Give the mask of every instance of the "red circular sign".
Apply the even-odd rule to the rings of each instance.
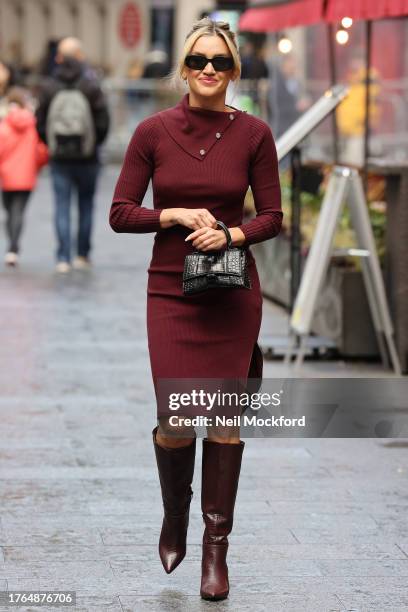
[[[120,13],[119,22],[119,33],[120,39],[124,47],[129,48],[135,47],[139,42],[141,35],[141,20],[138,6],[132,2],[128,2],[123,7]]]

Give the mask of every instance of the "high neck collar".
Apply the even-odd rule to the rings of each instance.
[[[181,104],[185,112],[189,112],[200,115],[205,115],[214,117],[217,116],[228,115],[228,113],[238,114],[242,111],[231,106],[230,108],[234,109],[234,111],[221,111],[192,106],[189,103],[189,93],[185,93],[181,101]]]
[[[202,162],[210,154],[212,149],[218,142],[222,142],[227,135],[228,130],[235,129],[230,127],[240,122],[247,112],[238,109],[234,112],[218,111],[189,106],[189,95],[187,92],[174,107],[158,112],[158,115],[167,131],[176,143],[186,152]]]

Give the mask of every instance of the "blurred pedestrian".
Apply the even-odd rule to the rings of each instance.
[[[2,190],[3,205],[7,214],[6,228],[8,236],[9,245],[5,258],[6,265],[14,266],[18,265],[19,245],[23,225],[23,217],[30,195],[36,184],[38,171],[48,160],[47,148],[40,140],[37,133],[35,116],[29,107],[27,91],[18,87],[11,87],[7,95],[7,113],[4,119],[0,124],[0,182]]]
[[[367,73],[364,56],[358,51],[351,60],[347,76],[347,81],[349,85],[349,93],[336,110],[336,116],[341,138],[342,148],[342,162],[361,168],[364,164],[364,141],[366,106],[366,77]],[[370,95],[369,115],[371,127],[378,126],[380,117],[379,97],[380,93],[379,72],[371,66],[369,83]]]
[[[243,44],[240,50],[242,61],[241,81],[244,86],[243,94],[242,92],[239,97],[240,101],[240,108],[252,114],[261,115],[261,107],[260,84],[263,80],[267,80],[269,76],[269,70],[266,62],[263,56],[264,50],[256,46],[252,40],[248,39]]]
[[[288,55],[283,57],[278,65],[275,64],[272,69],[272,75],[270,87],[268,91],[268,119],[274,130],[277,137],[281,136],[293,125],[310,103],[309,104],[302,90],[302,85],[297,73],[297,63],[293,55]]]
[[[267,107],[268,121],[273,131],[277,138],[283,135],[300,117],[305,110],[310,107],[312,103],[311,99],[304,90],[302,82],[298,74],[298,70],[296,58],[293,54],[282,56],[279,62],[271,62],[271,79],[266,92],[267,98]],[[290,156],[288,153],[280,162],[279,166],[281,171],[287,170],[290,165]]]
[[[55,224],[58,243],[56,254],[57,263],[55,271],[63,273],[68,272],[72,266],[78,269],[90,268],[91,239],[94,199],[100,162],[98,152],[98,148],[106,138],[109,127],[109,115],[106,101],[99,84],[93,76],[89,79],[89,71],[86,63],[81,41],[72,37],[61,39],[58,48],[56,58],[57,67],[53,76],[44,83],[41,89],[37,114],[38,122],[37,126],[40,137],[49,146],[51,161],[51,174],[53,183],[55,206]],[[71,237],[70,210],[71,196],[73,189],[78,193],[79,222],[77,248],[77,255],[71,264]]]
[[[171,68],[169,61],[169,57],[167,52],[159,46],[153,46],[149,52],[145,55],[144,62],[144,67],[143,71],[142,78],[160,78],[166,76],[169,72]]]

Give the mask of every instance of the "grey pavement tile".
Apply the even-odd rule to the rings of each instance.
[[[397,612],[405,612],[408,608],[408,596],[406,592],[402,591],[394,592],[391,590],[386,590],[377,594],[363,587],[351,593],[341,594],[341,601],[344,606],[345,610],[350,610],[358,612],[380,612],[384,611]]]
[[[390,537],[378,530],[368,530],[362,531],[358,529],[341,530],[313,529],[301,529],[290,529],[297,542],[304,544],[316,544],[323,543],[327,544],[346,543],[344,544],[359,543],[374,544],[379,546],[383,546],[387,543],[392,544],[398,543],[398,537]]]
[[[50,448],[37,448],[25,449],[23,453],[20,448],[3,448],[0,440],[0,465],[8,467],[2,470],[3,474],[10,470],[26,468],[34,466],[42,467],[43,472],[45,467],[56,466],[66,467],[77,465],[75,455],[71,447]]]
[[[235,612],[281,612],[318,612],[344,612],[335,594],[328,594],[322,597],[314,597],[313,594],[303,593],[282,596],[269,593],[264,595],[247,595],[230,593],[228,599],[215,603],[202,600],[199,595],[189,596],[174,589],[164,589],[156,596],[130,596],[120,595],[120,601],[124,612],[178,612],[182,610],[189,612],[204,612],[214,609],[215,605],[218,610],[227,610]]]
[[[115,597],[119,591],[117,582],[113,579],[110,580],[105,576],[98,577],[86,576],[82,581],[75,577],[62,578],[60,577],[51,577],[44,572],[45,577],[38,579],[34,579],[29,577],[17,578],[19,577],[8,579],[8,590],[46,591],[71,590],[76,592],[77,596],[84,596],[91,597],[95,596],[102,597]]]
[[[391,513],[385,514],[371,513],[373,520],[377,523],[378,527],[382,532],[392,534],[398,534],[402,536],[408,534],[408,515],[405,508],[403,512]]]
[[[104,597],[96,596],[98,595],[92,596],[78,595],[76,598],[75,612],[100,612],[104,611],[109,612],[123,612],[123,608],[118,596]],[[137,612],[137,608],[135,608],[135,612]]]
[[[381,560],[372,559],[368,560],[364,559],[349,559],[345,560],[341,559],[316,559],[315,562],[318,567],[321,568],[323,574],[330,576],[372,577],[395,577],[408,575],[408,558],[404,559],[389,559]]]
[[[398,537],[396,539],[398,547],[402,550],[407,557],[408,559],[408,538],[405,534]]]
[[[385,540],[382,542],[361,542],[353,540],[348,542],[324,543],[303,544],[297,543],[283,545],[270,543],[254,544],[250,545],[242,544],[238,546],[231,546],[228,554],[231,559],[238,559],[241,557],[252,558],[258,562],[262,560],[283,559],[309,559],[318,562],[321,560],[368,560],[407,559],[406,555],[400,549],[397,545]]]
[[[267,530],[270,525],[275,528],[290,529],[308,529],[340,531],[376,532],[379,528],[375,520],[365,514],[357,514],[336,516],[335,514],[319,513],[315,513],[311,514],[298,512],[292,514],[288,513],[284,515],[265,514],[257,513],[253,518],[252,523],[259,529],[263,529]],[[235,515],[242,518],[242,522],[246,522],[244,514],[238,506]]]
[[[7,545],[2,547],[4,558],[4,566],[7,568],[8,563],[19,563],[28,565],[39,562],[52,564],[55,561],[63,562],[70,561],[97,561],[109,559],[109,557],[106,553],[106,548],[102,543],[96,544],[65,544],[50,543],[48,544]]]
[[[369,515],[375,520],[376,514],[393,515],[405,515],[408,511],[408,503],[399,503],[401,504],[373,501],[350,500],[346,501],[336,500],[335,501],[327,500],[326,501],[316,502],[303,501],[300,507],[296,501],[280,501],[268,502],[272,511],[277,514],[294,514],[298,513],[329,514],[344,515],[356,513],[357,515],[364,514]]]
[[[87,528],[64,526],[66,527],[47,525],[38,527],[30,525],[30,519],[26,519],[23,526],[21,525],[2,526],[0,529],[0,546],[16,546],[53,544],[57,545],[68,544],[101,544],[101,536],[99,530],[91,527]]]
[[[10,589],[12,589],[11,584],[17,580],[21,581],[26,580],[32,582],[40,582],[44,583],[40,588],[45,588],[45,583],[50,585],[50,590],[54,590],[53,582],[55,582],[55,590],[60,589],[62,584],[65,584],[64,590],[89,589],[98,587],[102,582],[112,583],[114,578],[110,564],[107,560],[89,561],[72,560],[63,562],[55,561],[51,564],[47,562],[33,562],[29,564],[18,562],[8,562],[1,569],[0,575],[2,579],[7,579]]]
[[[0,489],[2,493],[2,510],[9,512],[18,511],[20,514],[24,509],[29,517],[41,512],[48,512],[73,511],[77,512],[86,507],[87,500],[84,482],[72,480],[67,481],[55,480],[39,479],[35,481],[27,479],[23,480],[0,480]]]

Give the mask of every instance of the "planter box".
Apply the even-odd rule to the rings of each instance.
[[[330,265],[319,296],[312,324],[312,333],[331,339],[336,345],[341,355],[345,357],[379,357],[380,355],[364,284],[361,272],[338,266]],[[256,260],[262,291],[264,296],[288,308],[290,296],[290,247],[289,240],[285,237],[280,235],[273,239],[250,246]]]

